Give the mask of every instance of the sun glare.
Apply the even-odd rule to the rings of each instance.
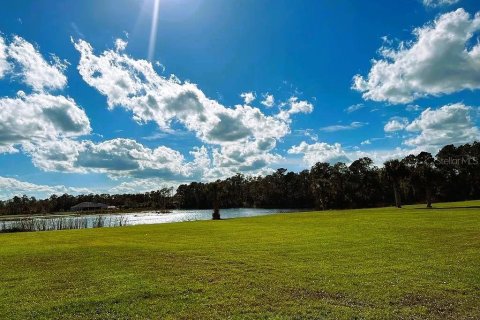
[[[148,54],[148,58],[151,62],[153,60],[155,51],[158,26],[158,21],[160,5],[160,0],[154,0],[154,6],[153,10],[151,26],[149,42]]]

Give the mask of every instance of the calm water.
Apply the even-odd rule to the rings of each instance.
[[[169,223],[202,220],[210,220],[212,217],[212,209],[207,210],[173,210],[169,213],[158,213],[154,211],[103,215],[78,215],[23,218],[0,219],[0,232],[14,228],[24,231],[56,230],[89,228],[98,227],[111,227],[131,225]],[[292,209],[260,209],[241,208],[237,209],[223,209],[220,211],[222,219],[226,219],[242,217],[249,217],[273,214],[277,213],[299,211]]]

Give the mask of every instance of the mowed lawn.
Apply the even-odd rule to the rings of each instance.
[[[434,205],[437,209],[429,210],[419,206],[408,206],[403,209],[389,208],[285,214],[250,218],[114,228],[11,234],[0,234],[0,319],[480,319],[480,201]]]

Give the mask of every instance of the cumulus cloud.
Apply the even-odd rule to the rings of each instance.
[[[275,99],[273,95],[268,93],[264,95],[264,99],[261,102],[261,104],[269,108],[273,107],[275,103]]]
[[[476,13],[473,17],[463,9],[458,10],[441,15],[433,22],[414,30],[415,40],[407,42],[401,42],[398,48],[389,47],[388,44],[380,49],[381,56],[380,60],[374,60],[372,68],[366,78],[357,74],[354,79],[352,88],[362,93],[364,99],[379,101],[386,101],[394,104],[409,103],[419,98],[429,96],[438,96],[468,89],[473,90],[480,88],[480,43],[471,44],[473,36],[480,31],[480,13]]]
[[[308,114],[312,112],[313,112],[314,106],[309,102],[305,100],[299,100],[299,98],[295,96],[291,96],[287,102],[282,104],[283,106],[287,106],[289,108],[281,110],[277,117],[282,120],[286,122],[289,122],[292,115],[300,113]]]
[[[0,79],[3,78],[4,74],[9,70],[10,66],[7,60],[7,48],[4,40],[0,35]]]
[[[310,103],[293,98],[289,101],[289,109],[272,116],[265,115],[257,108],[246,105],[238,105],[232,108],[227,107],[214,100],[208,98],[195,84],[181,81],[175,76],[166,78],[156,73],[150,62],[143,60],[136,60],[121,52],[108,50],[99,55],[95,54],[91,45],[85,41],[81,40],[74,43],[81,56],[78,70],[85,81],[104,95],[110,108],[121,107],[132,112],[134,120],[140,123],[155,121],[162,131],[171,131],[171,123],[174,121],[184,125],[186,129],[194,133],[201,142],[213,145],[212,159],[221,169],[229,172],[266,166],[270,160],[278,157],[273,151],[278,140],[290,132],[291,115],[298,113],[307,113],[312,111],[314,107]],[[251,102],[254,93],[243,94],[245,99]]]
[[[15,64],[21,70],[15,71],[25,84],[31,87],[34,91],[41,92],[48,90],[63,89],[67,83],[67,79],[63,72],[67,65],[59,59],[55,58],[53,63],[47,62],[33,45],[22,38],[15,35],[12,42],[8,46],[7,52],[9,58],[13,60]]]
[[[240,95],[244,100],[244,103],[248,105],[252,103],[256,98],[256,94],[253,92],[245,92]]]
[[[409,124],[406,128],[407,132],[418,133],[418,135],[405,141],[405,144],[410,146],[421,147],[435,146],[440,147],[449,144],[455,144],[470,143],[476,140],[480,139],[480,132],[478,127],[476,127],[471,117],[472,108],[461,103],[447,105],[435,110],[429,108],[423,111],[420,116]]]
[[[406,111],[411,112],[419,111],[422,108],[418,105],[414,104],[410,104],[405,107],[405,109]]]
[[[157,178],[150,178],[146,179],[137,179],[133,180],[125,181],[114,187],[109,189],[108,192],[111,194],[127,194],[148,192],[161,189],[162,188],[169,188],[171,187],[175,189],[178,187],[178,183],[167,182],[161,179]]]
[[[24,91],[19,91],[16,97],[6,97],[0,98],[0,153],[9,153],[18,151],[17,147],[30,143],[40,143],[44,141],[54,141],[60,139],[77,137],[91,133],[90,122],[84,110],[76,104],[73,99],[59,95],[53,95],[47,91],[63,88],[66,84],[66,78],[63,73],[65,65],[56,56],[53,63],[47,62],[33,45],[20,37],[14,36],[12,41],[8,44],[0,36],[0,68],[9,76],[11,81],[19,80],[24,84],[31,87],[34,92],[27,95]]]
[[[128,44],[128,42],[122,39],[119,38],[115,40],[115,48],[117,52],[125,50]]]
[[[401,159],[411,154],[417,154],[423,151],[432,152],[436,152],[431,150],[427,150],[407,148],[402,148],[398,147],[396,148],[390,149],[370,150],[367,152],[359,150],[358,151],[348,152],[347,154],[350,159],[359,159],[364,157],[368,157],[372,160],[375,165],[379,166],[383,166],[383,163],[389,160],[396,159]]]
[[[385,149],[364,151],[360,150],[345,150],[340,143],[328,144],[323,142],[319,142],[311,144],[302,141],[299,145],[295,146],[288,150],[289,154],[303,154],[303,161],[308,168],[310,168],[318,162],[326,162],[332,164],[332,165],[338,162],[342,162],[348,164],[357,159],[368,157],[373,160],[373,163],[378,166],[382,166],[385,161],[403,158],[410,154],[417,154],[423,151],[431,152],[434,153],[438,151],[438,148],[402,148],[398,147],[393,149]],[[363,145],[367,145],[371,144],[371,140],[366,140],[360,144]]]
[[[66,137],[77,137],[91,133],[90,121],[84,111],[72,99],[61,96],[54,96],[42,93],[27,95],[21,94],[15,98],[0,98],[0,135],[0,152],[12,152],[16,150],[15,145],[24,145],[30,142],[39,143],[42,141],[54,141]]]
[[[66,139],[40,143],[40,144],[31,143],[25,144],[24,149],[32,158],[34,165],[46,171],[53,171],[87,173],[91,172],[108,174],[111,178],[128,177],[142,178],[155,177],[167,180],[197,179],[202,177],[204,171],[210,167],[209,163],[205,162],[207,151],[205,147],[195,148],[191,153],[194,160],[187,162],[182,154],[175,150],[164,146],[151,149],[131,139],[122,139],[118,138],[95,143],[91,141],[78,141]]]
[[[62,194],[66,193],[71,194],[86,194],[91,193],[91,190],[84,188],[80,188],[68,187],[61,185],[54,186],[42,185],[32,183],[23,181],[17,179],[4,177],[0,177],[0,200],[4,200],[9,199],[15,196],[21,196],[25,194],[30,196],[34,196],[40,198],[44,198],[48,197],[53,194]]]
[[[423,4],[427,7],[432,7],[434,8],[439,7],[452,5],[457,3],[461,0],[423,0]]]
[[[311,144],[309,144],[304,141],[302,141],[299,145],[291,147],[288,151],[289,154],[303,154],[303,161],[310,167],[319,162],[326,162],[332,164],[339,162],[347,163],[351,161],[342,147],[340,143],[336,143],[332,145],[322,142],[318,142]]]
[[[362,140],[361,145],[370,145],[372,143],[371,140],[368,139],[363,141]]]
[[[399,131],[405,129],[409,122],[407,118],[398,117],[394,117],[389,120],[384,127],[384,131],[387,132],[392,132]]]

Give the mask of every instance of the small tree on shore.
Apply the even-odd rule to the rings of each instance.
[[[220,211],[219,205],[220,207],[219,200],[219,186],[220,182],[218,181],[212,184],[211,197],[212,202],[213,206],[212,220],[221,220]]]

